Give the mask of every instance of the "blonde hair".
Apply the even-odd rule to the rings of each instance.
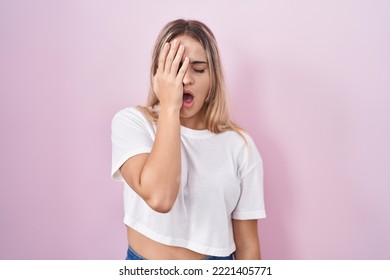
[[[209,93],[202,108],[205,125],[207,129],[214,133],[219,133],[230,130],[236,131],[245,139],[242,134],[243,129],[233,122],[231,118],[228,102],[227,92],[221,60],[215,37],[210,29],[204,23],[194,20],[189,20],[179,19],[167,23],[160,33],[156,41],[153,52],[150,76],[150,89],[146,107],[142,106],[138,107],[152,121],[157,123],[158,117],[159,100],[153,90],[152,82],[153,78],[156,73],[158,65],[158,59],[163,46],[167,42],[171,42],[176,36],[185,35],[191,37],[199,41],[205,50],[207,57],[209,67],[211,84]]]

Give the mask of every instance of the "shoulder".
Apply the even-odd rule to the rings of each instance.
[[[246,149],[248,148],[253,149],[257,149],[256,146],[255,142],[251,136],[247,131],[243,130],[238,131],[230,130],[222,133],[228,142],[232,144],[235,147],[241,149]]]
[[[126,135],[130,137],[136,133],[144,134],[145,133],[154,134],[155,128],[154,124],[152,123],[138,107],[130,107],[119,110],[113,117],[111,123],[111,130],[113,135],[121,136]]]
[[[125,107],[127,108],[123,108],[116,112],[113,117],[113,122],[114,120],[123,119],[135,119],[139,118],[141,119],[145,118],[145,117],[141,111],[135,107]]]
[[[127,125],[136,124],[141,125],[143,126],[148,125],[148,121],[144,114],[136,107],[128,107],[122,109],[115,113],[112,119],[112,125],[113,127],[117,125]]]
[[[249,170],[258,165],[262,165],[262,159],[260,153],[254,140],[251,136],[247,131],[241,130],[240,133],[235,131],[231,131],[225,132],[228,139],[226,139],[228,144],[233,151],[234,155],[240,166],[244,169]]]

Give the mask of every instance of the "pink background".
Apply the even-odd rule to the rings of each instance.
[[[265,186],[268,217],[259,226],[263,258],[268,259],[390,259],[390,109],[390,1],[384,1],[164,1],[104,1],[0,0],[0,171],[0,259],[123,259],[126,251],[125,231],[122,222],[122,185],[110,180],[111,153],[110,124],[113,114],[121,108],[144,103],[148,87],[148,74],[152,46],[159,31],[167,21],[180,17],[200,19],[209,25],[218,39],[226,72],[234,115],[237,121],[251,133],[261,152],[265,163]]]

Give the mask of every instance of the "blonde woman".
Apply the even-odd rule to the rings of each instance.
[[[232,122],[229,113],[223,71],[215,37],[206,25],[198,21],[188,21],[180,19],[168,23],[161,32],[155,44],[152,60],[150,80],[150,89],[147,106],[122,109],[114,117],[112,123],[112,143],[113,147],[112,178],[124,182],[124,222],[127,227],[128,247],[126,259],[183,259],[187,260],[216,259],[260,259],[260,250],[257,226],[257,220],[264,217],[262,160],[254,143],[249,135]]]

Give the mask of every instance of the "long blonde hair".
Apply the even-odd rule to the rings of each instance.
[[[158,113],[159,101],[153,90],[152,82],[153,78],[156,73],[158,65],[158,59],[163,46],[167,42],[171,42],[176,36],[185,35],[191,37],[199,41],[205,50],[207,57],[210,73],[211,82],[209,95],[206,99],[202,109],[205,125],[207,129],[214,133],[219,133],[230,130],[236,131],[242,136],[243,129],[233,122],[231,118],[228,102],[227,92],[222,65],[216,40],[212,32],[204,23],[194,20],[189,20],[179,19],[167,23],[160,33],[156,41],[153,52],[150,76],[150,89],[146,107],[144,106],[137,107],[143,111],[148,118],[154,122],[158,121]]]

